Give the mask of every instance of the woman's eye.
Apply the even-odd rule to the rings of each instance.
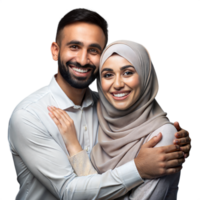
[[[131,71],[127,71],[123,74],[126,75],[132,75],[134,73]]]
[[[102,77],[107,78],[109,78],[113,75],[111,74],[106,74]]]

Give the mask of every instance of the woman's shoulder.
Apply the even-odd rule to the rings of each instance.
[[[161,132],[162,133],[162,137],[161,141],[154,147],[163,146],[169,145],[173,144],[173,140],[175,139],[175,134],[177,131],[173,124],[166,124],[160,127],[152,133],[149,139],[149,140],[153,137],[157,135]]]

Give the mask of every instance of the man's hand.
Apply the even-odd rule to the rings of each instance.
[[[185,130],[180,127],[178,122],[175,122],[174,125],[178,131],[179,132],[175,133],[175,137],[178,138],[173,141],[173,142],[175,145],[179,145],[181,150],[184,152],[184,156],[186,159],[189,155],[191,148],[191,138],[189,137],[189,133]]]
[[[172,145],[160,147],[153,148],[161,139],[162,137],[161,132],[159,135],[154,137],[146,143],[142,145],[142,146],[138,155],[134,160],[137,168],[140,175],[143,179],[152,179],[160,177],[166,175],[168,175],[179,172],[182,168],[182,165],[185,161],[183,152],[181,151],[179,146],[177,145]]]

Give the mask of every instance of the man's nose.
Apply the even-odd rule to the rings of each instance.
[[[87,50],[83,50],[81,51],[80,51],[79,55],[77,57],[77,62],[81,64],[83,66],[87,64],[89,64],[90,60],[89,62],[89,59]]]
[[[123,88],[124,86],[124,82],[120,75],[117,75],[115,78],[113,86],[116,90],[119,90]]]

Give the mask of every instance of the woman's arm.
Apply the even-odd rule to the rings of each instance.
[[[47,107],[50,112],[49,114],[57,126],[62,136],[65,143],[65,145],[70,155],[69,160],[77,176],[86,176],[92,174],[97,174],[96,170],[93,167],[89,159],[87,152],[84,150],[82,150],[82,148],[77,138],[75,127],[73,121],[66,112],[58,108],[52,107]]]
[[[92,165],[88,156],[87,152],[84,150],[81,151],[77,154],[69,158],[69,160],[74,170],[78,177],[79,176],[85,176],[93,174],[97,174],[97,172]]]

